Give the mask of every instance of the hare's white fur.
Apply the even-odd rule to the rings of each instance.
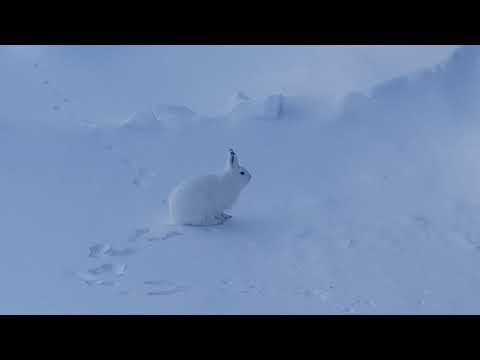
[[[239,165],[237,156],[233,150],[230,150],[225,170],[221,173],[197,177],[189,180],[183,181],[173,189],[169,196],[169,208],[171,220],[176,224],[191,225],[210,225],[221,224],[232,216],[223,213],[233,206],[243,188],[249,183],[251,176],[247,170]]]

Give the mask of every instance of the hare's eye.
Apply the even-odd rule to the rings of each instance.
[[[241,171],[240,174],[243,175],[246,173],[243,171]]]

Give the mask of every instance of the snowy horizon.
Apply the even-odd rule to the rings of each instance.
[[[364,46],[358,45],[344,46],[161,46],[0,46],[0,57],[6,80],[0,88],[4,93],[8,91],[19,97],[27,95],[38,98],[35,110],[48,115],[43,103],[54,100],[55,94],[66,93],[76,101],[69,106],[75,109],[75,116],[85,118],[97,124],[118,124],[139,110],[159,103],[185,106],[204,116],[216,116],[228,111],[232,96],[241,91],[256,100],[276,94],[321,98],[334,104],[353,91],[365,92],[378,83],[443,63],[458,46]],[[8,104],[13,113],[20,111],[16,104]],[[38,83],[49,82],[48,87],[38,89]]]

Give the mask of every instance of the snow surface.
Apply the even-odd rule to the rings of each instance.
[[[334,110],[321,101],[279,95],[257,100],[239,92],[230,112],[214,117],[202,116],[183,106],[163,105],[141,110],[117,127],[91,126],[81,119],[57,126],[55,119],[69,110],[68,94],[59,93],[50,121],[21,126],[7,117],[0,119],[0,219],[3,237],[0,243],[0,283],[4,286],[0,300],[1,314],[353,314],[480,313],[480,182],[479,101],[480,48],[462,47],[443,65],[379,84],[366,95],[357,93],[346,97],[340,108]],[[182,179],[222,169],[228,148],[234,148],[254,178],[242,193],[229,221],[222,226],[198,227],[168,225],[167,197],[171,189]]]

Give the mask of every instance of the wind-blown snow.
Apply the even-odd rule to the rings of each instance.
[[[228,112],[209,117],[179,105],[154,105],[126,118],[119,127],[55,127],[41,123],[24,128],[10,121],[0,122],[0,176],[2,240],[0,247],[0,280],[5,287],[0,300],[0,313],[242,313],[349,313],[479,313],[480,288],[480,172],[478,136],[480,48],[462,47],[444,64],[378,84],[368,94],[351,93],[337,109],[324,100],[279,94],[259,99],[240,92],[233,96]],[[228,148],[233,148],[253,176],[231,213],[234,217],[221,226],[187,227],[168,224],[167,196],[172,188],[182,179],[222,170]]]

